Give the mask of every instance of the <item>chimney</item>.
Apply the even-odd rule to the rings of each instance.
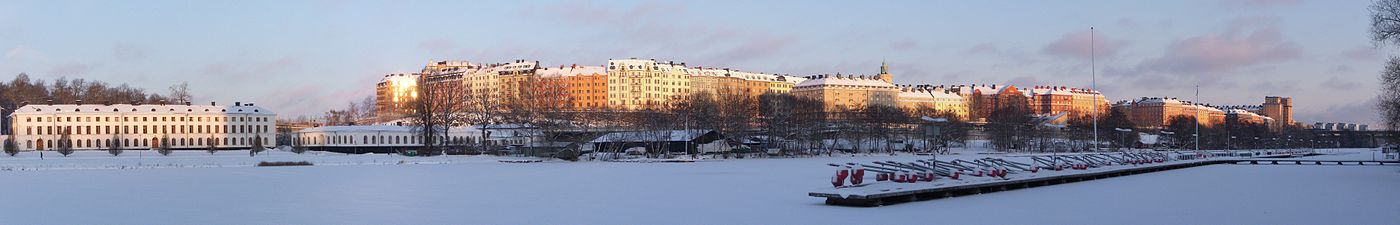
[[[53,104],[53,100],[51,99],[45,101],[48,103],[46,104],[52,106]]]
[[[235,102],[234,106],[237,107],[237,106],[241,106],[241,102]]]
[[[77,105],[81,106],[83,103],[83,102],[80,98],[79,100],[75,100],[76,105]]]
[[[216,103],[217,102],[211,101],[210,104],[210,106],[217,106]]]
[[[186,101],[185,104],[187,106],[191,106],[191,102],[190,101]]]

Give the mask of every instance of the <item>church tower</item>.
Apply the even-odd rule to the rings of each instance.
[[[884,61],[882,59],[882,65],[881,65],[879,74],[877,75],[877,79],[881,80],[888,83],[893,83],[892,80],[892,76],[888,71],[888,64]]]

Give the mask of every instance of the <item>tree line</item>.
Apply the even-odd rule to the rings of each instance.
[[[802,151],[815,149],[824,152],[838,150],[854,152],[929,151],[953,145],[960,145],[971,126],[950,112],[940,111],[928,105],[905,109],[884,105],[873,105],[857,108],[828,107],[820,101],[787,93],[764,93],[756,96],[743,91],[698,92],[663,103],[654,103],[628,109],[603,106],[580,108],[572,100],[563,98],[564,87],[531,77],[523,79],[514,84],[503,84],[501,90],[457,85],[419,85],[419,97],[408,104],[413,110],[407,118],[425,143],[424,149],[431,152],[462,148],[490,151],[502,150],[503,144],[485,141],[498,125],[528,125],[538,129],[539,134],[529,139],[525,146],[550,143],[573,143],[583,145],[604,133],[625,132],[657,136],[640,138],[659,141],[672,131],[691,130],[711,130],[722,134],[724,142],[734,147],[735,153],[774,152],[785,154],[812,153]],[[447,138],[448,128],[472,125],[485,131],[477,137],[464,140]],[[930,133],[921,128],[932,123],[920,118],[946,118],[938,123],[942,132]],[[658,142],[648,148],[653,155],[670,154],[658,150],[664,143]],[[606,152],[619,152],[624,149],[595,149]],[[698,149],[685,149],[689,153],[697,153]]]

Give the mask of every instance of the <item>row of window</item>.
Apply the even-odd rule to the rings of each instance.
[[[206,147],[210,145],[220,146],[227,145],[240,145],[245,146],[251,144],[254,138],[175,138],[173,139],[82,139],[70,140],[66,144],[75,148],[98,148],[103,149],[110,148],[115,145],[119,145],[124,148],[155,148],[161,142],[168,142],[171,147],[181,148],[198,147]],[[25,148],[33,150],[35,149],[40,150],[52,149],[56,147],[55,140],[49,140],[39,139],[26,141]],[[262,138],[263,143],[269,143],[270,138]],[[61,142],[57,144],[65,144]]]
[[[24,128],[26,135],[59,135],[63,134],[82,135],[121,134],[218,134],[241,133],[265,133],[270,131],[270,125],[147,125],[113,126],[28,126]]]
[[[65,116],[61,117],[53,116],[27,116],[22,118],[27,122],[118,122],[117,119],[120,118],[121,122],[202,122],[206,121],[213,122],[229,121],[236,122],[269,122],[267,117],[197,117],[183,116],[124,116],[120,117],[116,116]]]
[[[327,144],[331,145],[352,144],[368,144],[372,145],[379,144],[420,144],[422,138],[417,136],[403,136],[365,135],[359,135],[357,140],[356,135],[346,135],[326,136],[321,136],[303,137],[296,141],[302,144],[309,144],[316,145]],[[473,138],[469,137],[456,136],[449,138],[448,142],[461,144],[472,142]],[[444,144],[444,141],[438,141],[439,144]]]

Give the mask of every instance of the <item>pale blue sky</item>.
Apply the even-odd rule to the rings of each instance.
[[[540,60],[544,65],[605,63],[606,59],[632,57],[684,61],[690,65],[798,75],[877,72],[880,60],[888,60],[899,84],[986,84],[1090,86],[1086,41],[1088,27],[1097,27],[1099,87],[1114,101],[1147,96],[1191,97],[1193,85],[1202,84],[1203,101],[1220,104],[1258,104],[1265,95],[1294,96],[1296,120],[1374,123],[1375,77],[1387,52],[1372,50],[1366,34],[1368,1],[1246,0],[1126,1],[526,1],[0,1],[0,80],[25,71],[35,78],[50,79],[61,76],[123,82],[158,91],[180,81],[189,81],[199,102],[259,102],[286,117],[314,114],[372,94],[373,84],[385,73],[415,71],[430,60],[462,59],[480,62],[503,62],[516,59]]]

